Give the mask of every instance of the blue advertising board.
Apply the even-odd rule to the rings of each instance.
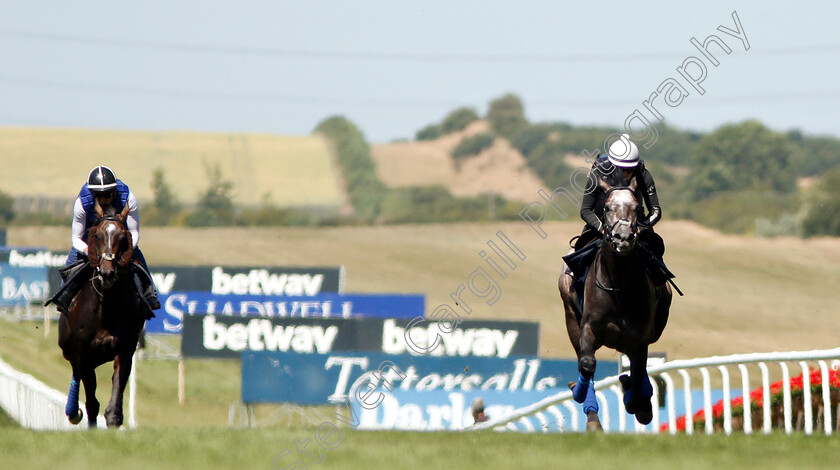
[[[251,317],[348,318],[412,318],[423,315],[425,311],[425,296],[420,294],[348,294],[326,293],[308,297],[271,296],[261,295],[219,295],[206,292],[174,292],[160,295],[162,308],[156,312],[156,317],[146,322],[146,331],[150,333],[161,333],[180,334],[182,330],[182,320],[185,315],[206,314],[221,316]]]
[[[27,247],[14,247],[4,246],[0,248],[0,263],[7,263],[13,266],[26,267],[60,267],[64,266],[68,255],[67,251],[59,252],[55,252],[45,248]]]
[[[476,390],[539,391],[563,386],[578,376],[577,360],[546,359],[530,356],[511,356],[507,358],[467,357],[441,357],[360,353],[307,354],[273,351],[243,351],[242,356],[242,402],[247,403],[290,403],[318,405],[345,401],[352,391],[376,380],[375,370],[388,370],[384,376],[394,387],[401,390],[432,391]],[[617,362],[600,361],[595,380],[617,374]]]
[[[503,419],[518,409],[568,389],[558,388],[539,391],[457,390],[451,391],[437,390],[424,392],[396,389],[382,394],[383,399],[375,406],[362,406],[357,400],[350,400],[354,413],[358,418],[358,429],[375,430],[401,430],[412,431],[461,430],[474,425],[471,409],[472,399],[479,397],[484,401],[486,415],[491,419]],[[568,431],[576,429],[582,432],[586,429],[586,416],[577,403],[568,402],[577,412],[572,412],[567,406],[559,404],[542,411],[539,415],[532,415],[516,421],[510,425],[521,431],[555,432]],[[603,394],[606,406],[601,408],[599,415],[604,426],[610,425],[606,430],[617,431],[619,424],[619,398],[615,393],[607,392]],[[680,391],[674,395],[675,403],[675,417],[685,415],[685,395]],[[693,390],[692,395],[692,415],[703,408],[702,390]],[[663,406],[659,410],[659,423],[667,423],[669,418],[667,407]],[[724,391],[718,389],[710,391],[713,403],[722,398]],[[635,418],[625,413],[626,427],[631,428],[636,425]],[[653,424],[648,424],[645,429],[653,432]]]
[[[0,263],[0,306],[11,306],[26,305],[32,302],[45,301],[48,293],[47,270],[45,266],[36,267],[22,266],[14,266],[8,263]]]

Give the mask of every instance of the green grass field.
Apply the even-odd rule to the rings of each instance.
[[[128,184],[141,202],[152,201],[152,171],[159,167],[164,169],[166,178],[181,202],[194,203],[207,186],[205,163],[220,166],[223,179],[234,184],[234,200],[237,204],[258,205],[266,198],[277,206],[339,206],[344,199],[337,182],[338,173],[331,161],[326,142],[318,136],[283,136],[266,134],[116,131],[75,129],[0,128],[0,153],[3,157],[4,170],[0,176],[0,189],[14,196],[30,196],[72,199],[85,181],[88,171],[96,165],[107,165]]]
[[[250,469],[315,468],[357,470],[380,469],[568,469],[576,468],[677,469],[836,469],[840,443],[836,437],[773,434],[768,436],[721,435],[705,436],[562,435],[533,435],[486,432],[478,433],[436,433],[362,432],[343,429],[343,440],[338,447],[326,452],[320,450],[313,441],[313,430],[306,428],[261,430],[197,429],[161,429],[118,432],[38,433],[31,431],[0,428],[0,464],[5,469],[66,469],[115,468],[126,469]],[[294,440],[304,445],[310,440],[307,448],[315,459],[323,459],[316,465],[296,451]],[[274,459],[287,448],[291,453]],[[296,460],[307,466],[294,466]]]
[[[500,285],[502,298],[491,307],[473,298],[474,318],[527,319],[541,321],[541,356],[570,357],[572,353],[563,324],[556,280],[567,240],[581,229],[579,223],[549,223],[542,226],[550,236],[543,241],[524,223],[502,223],[371,227],[252,229],[144,228],[141,244],[150,264],[345,265],[348,292],[419,292],[427,295],[427,310],[447,301],[451,292],[482,262],[477,252],[500,230],[528,256]],[[777,350],[804,350],[836,347],[840,321],[836,308],[840,299],[840,239],[760,239],[725,236],[686,222],[667,222],[656,226],[668,244],[666,259],[687,297],[675,298],[669,324],[653,351],[666,351],[670,359]],[[277,426],[255,430],[227,429],[229,406],[239,398],[239,367],[236,361],[186,360],[186,404],[177,404],[177,362],[160,360],[139,362],[137,407],[139,429],[125,432],[37,433],[0,424],[0,468],[86,468],[102,466],[118,457],[123,468],[271,468],[275,454],[294,445],[292,440],[311,438],[314,428]],[[346,440],[321,463],[307,468],[570,468],[582,466],[636,468],[836,468],[839,442],[836,436],[704,436],[543,435],[356,432],[345,427]],[[56,344],[55,325],[46,339],[38,322],[0,323],[0,358],[59,390],[66,390],[70,371]],[[37,227],[9,229],[8,244],[66,249],[69,229]],[[100,403],[108,401],[110,369],[99,369]],[[613,352],[599,351],[598,358],[615,359]],[[272,410],[261,409],[258,416],[265,416]]]

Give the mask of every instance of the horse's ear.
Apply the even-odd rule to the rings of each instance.
[[[119,215],[120,220],[124,223],[125,223],[127,216],[129,212],[129,205],[126,203],[123,209]]]
[[[609,191],[612,187],[604,178],[600,178],[598,179],[600,188],[605,192]]]
[[[97,218],[101,218],[104,217],[104,211],[100,204],[98,200],[95,200],[94,208],[94,212]]]
[[[630,181],[628,185],[628,187],[631,191],[635,192],[637,188],[638,184],[637,176],[633,176]]]

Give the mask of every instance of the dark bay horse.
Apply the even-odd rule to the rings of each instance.
[[[62,313],[59,322],[59,345],[72,367],[72,380],[65,410],[69,420],[76,425],[82,418],[82,413],[78,406],[79,383],[84,383],[89,427],[95,427],[100,405],[95,396],[96,386],[95,368],[107,362],[113,361],[112,391],[110,401],[104,413],[108,427],[119,427],[123,421],[123,394],[130,374],[133,356],[145,321],[131,269],[133,250],[131,236],[125,225],[128,208],[127,204],[122,213],[116,214],[114,208],[108,208],[106,213],[96,202],[95,209],[98,220],[88,233],[88,253],[90,277],[75,297],[66,314]]]
[[[603,179],[598,180],[606,195],[604,218],[605,235],[585,280],[583,310],[579,308],[578,295],[572,287],[572,277],[566,274],[561,275],[558,285],[564,304],[568,335],[577,355],[580,375],[577,382],[572,382],[574,400],[582,404],[587,417],[587,430],[601,429],[598,417],[598,404],[591,381],[596,368],[595,351],[603,345],[627,355],[631,364],[629,377],[622,377],[624,392],[623,401],[627,412],[634,415],[639,423],[648,424],[652,419],[652,389],[646,370],[648,346],[659,339],[667,322],[672,296],[670,286],[666,283],[655,287],[645,269],[645,253],[638,243],[639,230],[636,211],[639,203],[635,196],[637,182],[634,176],[627,185],[611,185]]]

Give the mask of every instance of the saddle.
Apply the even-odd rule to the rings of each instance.
[[[642,250],[644,267],[654,286],[659,286],[676,277],[667,267],[662,259],[665,249],[664,242],[660,236],[651,230],[644,230],[639,234],[638,247]],[[603,238],[595,238],[582,247],[578,248],[581,240],[576,237],[569,242],[578,249],[573,252],[562,257],[574,279],[572,286],[577,294],[580,309],[583,310],[583,291],[590,267],[603,243]]]
[[[81,259],[58,270],[64,284],[59,289],[44,305],[55,304],[57,309],[63,313],[67,313],[73,300],[81,289],[82,285],[90,279],[93,273],[88,259]],[[154,294],[154,285],[151,275],[135,260],[130,265],[135,287],[142,304],[146,307],[145,316],[147,320],[155,317],[154,310],[147,297]]]

